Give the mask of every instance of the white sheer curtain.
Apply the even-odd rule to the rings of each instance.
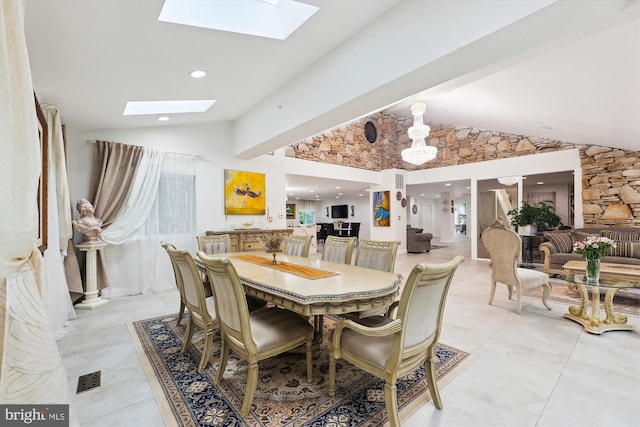
[[[48,126],[48,146],[49,150],[48,165],[49,178],[48,185],[48,230],[47,249],[44,254],[44,279],[42,289],[42,294],[52,330],[56,338],[62,338],[68,320],[77,317],[70,297],[64,267],[64,256],[66,252],[68,240],[72,237],[71,211],[64,146],[60,116],[56,107],[44,105],[43,110]]]
[[[38,286],[41,282],[38,268],[42,258],[35,245],[38,231],[38,180],[42,169],[38,128],[24,28],[25,1],[0,1],[0,93],[0,207],[0,306],[0,400],[4,404],[23,404],[49,403],[70,404],[70,426],[78,425],[69,394],[69,387],[56,342],[49,326],[45,308]]]
[[[166,153],[163,160],[155,200],[145,222],[129,240],[117,246],[110,245],[104,250],[107,261],[109,275],[111,279],[111,286],[103,290],[103,297],[112,297],[162,291],[175,289],[174,275],[168,256],[159,243],[164,240],[182,249],[186,249],[193,252],[196,248],[195,239],[195,157]]]
[[[107,243],[111,245],[119,245],[129,240],[145,222],[156,198],[164,154],[163,150],[145,147],[143,150],[143,155],[137,170],[134,182],[129,196],[127,202],[114,221],[102,234],[102,239]]]

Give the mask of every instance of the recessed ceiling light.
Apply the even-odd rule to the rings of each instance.
[[[336,199],[339,199],[341,197],[337,196],[336,195]]]
[[[183,101],[130,101],[126,104],[123,115],[138,115],[161,114],[190,113],[197,112],[205,112],[217,101],[213,100],[185,100]]]
[[[165,0],[158,19],[160,21],[238,33],[284,40],[295,31],[320,9],[317,7],[293,0],[279,1],[272,0],[264,1],[249,1],[227,0],[206,1],[196,0]]]
[[[204,70],[194,70],[190,72],[190,76],[193,78],[202,78],[206,76],[207,74],[208,73]]]
[[[340,189],[341,187],[340,186],[336,186],[336,189]]]
[[[536,183],[539,185],[543,185],[545,183],[541,181],[540,181]]]
[[[364,195],[360,193],[360,194],[357,195],[360,197],[362,197]]]
[[[445,186],[451,186],[451,183],[446,183]]]
[[[310,193],[314,193],[314,190],[310,190]]]
[[[170,120],[170,117],[166,116],[161,116],[156,119],[159,121],[166,121]]]
[[[340,192],[340,193],[337,194],[342,195],[344,194]]]

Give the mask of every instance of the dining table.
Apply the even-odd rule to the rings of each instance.
[[[403,278],[401,274],[376,270],[352,265],[277,253],[253,252],[236,252],[209,255],[218,258],[226,258],[232,263],[245,289],[246,294],[306,316],[320,316],[330,314],[341,314],[361,312],[388,307],[396,299]],[[203,268],[203,263],[196,257],[196,263]],[[316,324],[317,332],[321,333],[321,325]]]

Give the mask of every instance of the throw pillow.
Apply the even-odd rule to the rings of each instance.
[[[616,241],[616,248],[610,250],[610,255],[622,257],[635,258],[640,258],[640,242],[622,241]]]
[[[574,242],[585,241],[590,237],[601,237],[601,234],[597,232],[597,229],[595,233],[589,233],[581,231],[574,231],[572,232],[573,240]]]
[[[545,233],[544,237],[552,243],[553,243],[560,253],[569,253],[573,252],[573,238],[571,233]]]
[[[615,241],[627,241],[640,242],[640,232],[628,232],[608,230],[601,230],[601,236],[609,238]]]

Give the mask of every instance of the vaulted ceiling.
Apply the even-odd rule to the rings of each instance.
[[[26,0],[25,30],[35,90],[41,101],[57,105],[68,128],[72,131],[156,127],[231,121],[234,129],[234,151],[238,157],[249,159],[330,128],[383,109],[409,116],[411,102],[427,101],[426,121],[481,128],[583,144],[595,144],[640,151],[640,0],[579,1],[575,0],[456,0],[302,0],[321,9],[284,41],[157,21],[163,0]],[[167,122],[157,122],[157,116],[122,116],[126,101],[216,99],[216,103],[205,113],[176,114]],[[196,81],[189,76],[190,70],[204,68],[209,75]]]

